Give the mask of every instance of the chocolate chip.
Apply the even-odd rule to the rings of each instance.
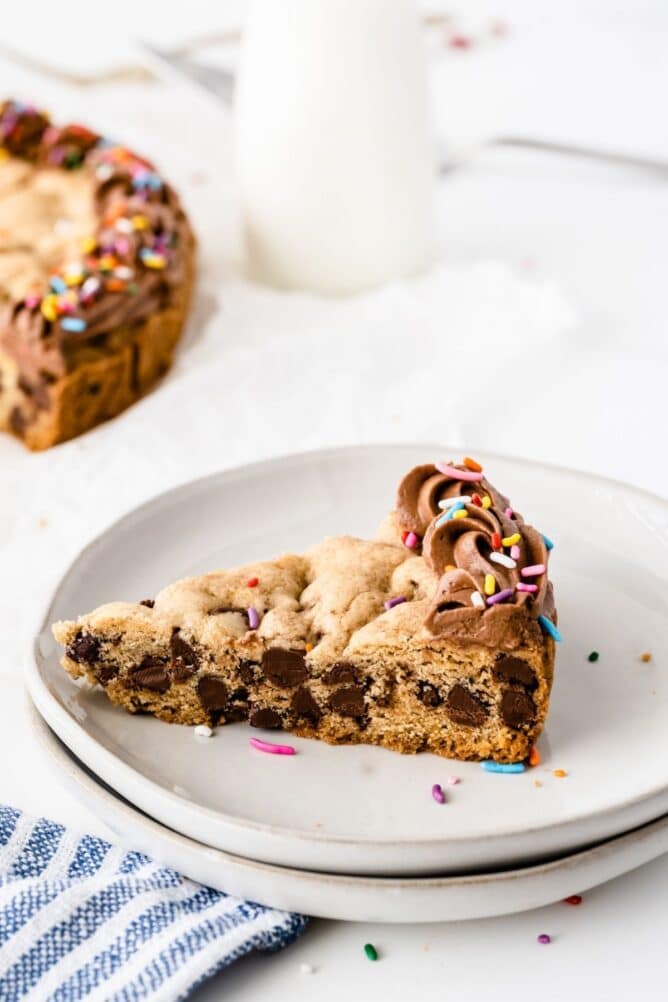
[[[163,659],[153,656],[146,656],[140,664],[128,669],[128,680],[133,688],[144,688],[164,694],[170,687],[171,682],[167,672],[167,666]]]
[[[105,687],[119,674],[119,667],[116,665],[98,665],[93,669],[93,673],[99,684]]]
[[[29,422],[18,406],[14,406],[10,413],[9,420],[10,427],[15,434],[19,436],[22,436],[28,426]]]
[[[492,667],[492,673],[495,677],[505,681],[517,682],[531,689],[537,688],[537,681],[535,673],[532,667],[524,660],[515,656],[509,655],[505,655],[500,657]]]
[[[525,690],[509,689],[502,694],[500,708],[500,714],[505,724],[512,728],[518,728],[534,719],[535,713],[535,704],[530,695]]]
[[[337,690],[330,695],[329,704],[332,710],[343,716],[356,717],[362,717],[365,711],[364,694],[364,690],[359,687],[346,687]]]
[[[272,709],[268,708],[255,709],[250,715],[249,720],[250,725],[254,727],[269,729],[280,729],[282,726],[282,721],[280,715]]]
[[[279,687],[284,688],[295,686],[304,681],[308,675],[308,670],[304,660],[303,652],[287,650],[279,647],[274,647],[264,651],[262,658],[262,670],[266,678],[273,684]]]
[[[155,602],[153,599],[143,599],[145,600],[141,600],[139,604],[146,607],[150,609],[154,608]]]
[[[242,615],[247,622],[248,620],[248,613],[246,609],[238,607],[220,606],[222,607],[217,607],[208,611],[208,615],[216,615],[232,613]]]
[[[294,691],[291,702],[291,707],[294,713],[299,717],[304,717],[313,721],[317,722],[322,715],[320,708],[310,691],[307,687],[303,686]]]
[[[192,676],[199,667],[200,663],[200,658],[193,648],[180,636],[178,630],[174,630],[170,639],[170,649],[172,658],[171,671],[172,678],[176,681],[182,681]]]
[[[340,684],[347,685],[359,683],[359,673],[357,667],[348,662],[339,662],[334,664],[327,674],[324,680],[326,684]]]
[[[232,692],[230,696],[230,702],[243,702],[247,701],[249,695],[248,690],[244,687],[239,687]]]
[[[228,704],[228,692],[227,687],[223,681],[219,678],[214,676],[204,676],[198,680],[198,694],[203,707],[212,714],[220,713],[224,711]]]
[[[432,684],[421,680],[418,683],[417,698],[427,706],[432,707],[438,707],[443,701],[442,696],[438,688]]]
[[[83,663],[90,664],[94,662],[98,659],[100,650],[100,641],[91,635],[80,632],[70,644],[66,648],[66,656],[77,663]]]
[[[445,705],[447,715],[455,723],[466,726],[476,726],[482,724],[488,715],[488,710],[481,700],[463,685],[455,684],[448,694]]]
[[[259,663],[248,660],[240,660],[238,669],[241,680],[248,685],[254,684],[255,679],[255,670],[258,666]]]

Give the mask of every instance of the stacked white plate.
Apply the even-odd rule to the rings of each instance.
[[[315,741],[291,738],[299,753],[291,758],[262,755],[249,746],[250,728],[243,723],[221,728],[209,739],[196,738],[193,730],[125,714],[99,692],[77,686],[60,668],[49,625],[115,598],[144,599],[177,577],[302,549],[329,534],[373,535],[403,473],[419,462],[457,457],[457,451],[432,445],[342,449],[298,455],[220,474],[172,490],[127,515],[85,549],[63,577],[41,622],[28,665],[29,692],[42,718],[34,723],[62,780],[87,800],[120,836],[201,881],[273,905],[336,918],[395,921],[423,921],[479,917],[539,906],[615,876],[668,850],[668,777],[665,735],[668,725],[668,503],[630,487],[574,472],[498,457],[478,456],[490,477],[555,544],[551,565],[564,641],[560,646],[548,725],[539,745],[543,764],[518,775],[487,775],[476,763],[458,763],[429,755],[405,756],[366,746],[334,748]],[[447,803],[436,805],[430,791],[436,781],[446,790]],[[587,659],[593,648],[601,654],[595,663]]]

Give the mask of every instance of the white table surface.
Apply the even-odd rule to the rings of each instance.
[[[105,429],[42,456],[30,456],[8,438],[0,440],[0,688],[0,800],[104,834],[95,816],[45,780],[40,754],[25,727],[20,659],[39,603],[57,575],[89,536],[136,502],[188,477],[270,454],[353,441],[437,439],[565,464],[628,480],[668,497],[668,470],[663,447],[667,364],[665,269],[668,222],[668,185],[655,177],[539,156],[493,153],[442,182],[437,205],[442,261],[455,269],[488,258],[555,283],[578,320],[560,340],[526,345],[516,363],[523,401],[497,399],[492,414],[469,408],[470,396],[496,366],[503,375],[504,345],[487,343],[480,362],[455,380],[443,377],[442,394],[418,395],[419,382],[355,382],[344,404],[356,420],[340,422],[322,405],[307,378],[330,349],[315,331],[303,360],[303,382],[290,383],[288,402],[280,379],[262,384],[262,399],[240,413],[239,397],[225,387],[203,418],[191,400],[178,398],[179,381],[212,342],[195,342],[181,358],[167,387]],[[314,922],[301,941],[280,955],[243,960],[201,989],[197,999],[323,999],[402,1000],[407,998],[476,1000],[581,999],[608,1001],[664,997],[668,864],[667,857],[587,894],[581,907],[556,906],[514,917],[454,925],[400,927]],[[661,2],[534,4],[469,4],[462,25],[476,33],[495,15],[509,21],[508,38],[464,52],[432,49],[431,72],[440,138],[459,145],[500,130],[594,142],[668,158],[665,118],[666,74],[662,59],[668,12]],[[158,160],[185,192],[201,238],[202,276],[197,324],[210,320],[219,298],[228,319],[219,348],[234,373],[259,365],[273,335],[269,316],[248,315],[249,303],[271,315],[274,299],[243,298],[228,260],[235,256],[229,124],[223,112],[208,163],[197,161],[195,138],[182,116],[209,115],[205,99],[153,85],[119,84],[82,92],[0,62],[0,92],[35,95],[63,115],[71,113],[116,131]],[[203,5],[194,5],[195,15],[185,26],[172,11],[157,42],[216,28]],[[406,318],[401,349],[428,362],[431,342],[421,330],[419,310]],[[326,329],[338,305],[311,303],[305,317]],[[364,325],[369,301],[344,306],[344,323]],[[159,394],[170,391],[178,401],[179,414],[159,418]],[[189,139],[177,149],[166,140],[176,119]],[[377,944],[382,960],[371,965],[361,951],[366,940]],[[220,16],[234,25],[244,5],[236,2]],[[555,938],[550,947],[538,947],[534,937],[545,930]],[[19,47],[25,39],[18,19],[13,40]],[[275,418],[269,425],[256,417],[260,407]],[[299,973],[302,962],[314,966],[314,974]]]

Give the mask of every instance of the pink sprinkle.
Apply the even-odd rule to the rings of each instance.
[[[39,305],[41,301],[40,296],[36,295],[31,295],[24,298],[24,304],[27,309],[32,309]]]
[[[257,738],[250,738],[249,742],[251,746],[258,750],[269,754],[282,755],[296,755],[296,750],[293,746],[276,744],[271,742],[267,742]]]
[[[440,804],[444,804],[446,802],[446,798],[443,790],[440,784],[434,784],[432,787],[432,796],[435,801]]]
[[[517,591],[530,593],[534,593],[538,591],[538,586],[534,584],[530,584],[521,582],[516,585]]]
[[[458,776],[452,775],[450,776],[449,776],[447,781],[448,785],[453,786],[457,785],[460,783],[460,779]]]
[[[513,517],[513,512],[512,508],[508,507],[504,510],[504,514],[507,518],[512,519]]]
[[[384,602],[384,608],[388,611],[394,607],[407,601],[405,596],[398,596],[394,598]]]
[[[523,577],[532,577],[542,575],[546,569],[544,564],[537,564],[522,568],[521,573]]]
[[[257,611],[254,607],[249,607],[247,611],[249,627],[251,630],[255,630],[258,628],[260,620],[259,619],[259,615]]]
[[[487,605],[493,605],[504,601],[509,598],[514,594],[513,589],[508,588],[500,591],[494,595],[487,598]]]
[[[418,536],[413,532],[409,532],[406,537],[404,541],[405,546],[411,549],[415,548],[418,544],[419,540]]]
[[[519,559],[521,554],[520,548],[517,544],[511,545],[510,555],[512,559],[517,560]]]
[[[483,479],[483,473],[466,469],[461,470],[445,463],[436,463],[435,466],[438,471],[444,475],[453,479],[463,481],[477,482]]]
[[[472,39],[467,36],[455,34],[449,37],[448,42],[450,47],[463,50],[471,48],[472,44]]]

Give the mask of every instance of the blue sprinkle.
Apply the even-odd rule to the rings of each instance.
[[[66,317],[61,320],[61,325],[62,329],[69,332],[78,333],[83,332],[86,328],[86,323],[83,319],[76,317]]]
[[[538,616],[538,621],[543,628],[556,642],[560,642],[563,638],[561,633],[550,619],[544,615]]]
[[[520,773],[525,771],[526,767],[524,763],[505,764],[496,762],[492,760],[481,761],[481,768],[485,771],[493,773]]]
[[[554,544],[552,540],[544,534],[543,534],[542,538],[548,551],[553,549],[554,548]]]
[[[451,519],[456,511],[461,510],[465,508],[465,504],[463,501],[459,500],[449,508],[449,510],[436,521],[435,528],[439,527],[447,521]]]
[[[67,289],[67,284],[61,277],[57,276],[53,276],[50,280],[50,286],[53,292],[59,294],[65,292]]]
[[[133,185],[136,189],[147,188],[156,191],[162,189],[162,182],[158,175],[151,171],[145,170],[137,173],[133,179]]]

